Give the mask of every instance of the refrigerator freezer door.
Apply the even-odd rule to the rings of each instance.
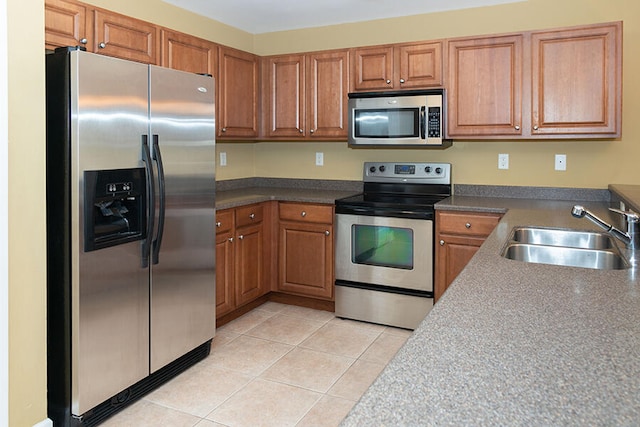
[[[150,66],[150,93],[151,137],[155,141],[153,155],[158,178],[155,223],[164,227],[153,231],[151,275],[151,373],[209,340],[215,335],[215,162],[214,79],[208,77]]]
[[[149,375],[148,329],[149,325],[148,292],[148,269],[141,268],[141,253],[139,241],[88,252],[84,251],[84,211],[95,206],[85,206],[83,171],[142,167],[141,156],[141,136],[148,132],[148,68],[144,65],[78,51],[70,54],[71,152],[71,211],[72,354],[72,413],[79,415]]]

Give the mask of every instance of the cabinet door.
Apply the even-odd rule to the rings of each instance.
[[[521,135],[523,93],[523,60],[522,55],[523,35],[512,35],[510,36],[457,40],[449,41],[448,46],[448,135],[452,137],[461,136],[470,136]]]
[[[149,23],[103,10],[96,10],[94,14],[95,26],[94,51],[98,53],[129,60],[158,65],[159,40],[157,27]]]
[[[308,66],[306,70],[307,80],[307,88],[308,112],[306,125],[310,137],[347,138],[347,107],[348,85],[348,50],[324,53],[317,53],[308,55]]]
[[[358,91],[363,91],[393,89],[398,87],[394,85],[393,72],[393,47],[389,46],[382,46],[384,47],[357,48],[353,51],[352,66],[352,82],[353,90]]]
[[[280,226],[279,283],[278,290],[311,297],[316,297],[329,299],[333,297],[333,229],[331,225],[324,224],[289,222],[281,222]]]
[[[243,137],[254,138],[258,136],[258,80],[259,76],[258,67],[259,63],[257,56],[237,50],[220,46],[218,59],[219,65],[217,92],[218,104],[217,111],[217,133],[219,137]]]
[[[215,76],[216,69],[215,64],[217,45],[211,42],[181,33],[166,30],[162,30],[162,40],[161,45],[162,47],[161,66],[188,72],[202,74],[209,74]]]
[[[621,42],[621,22],[610,25],[589,27],[569,30],[532,33],[532,135],[559,135],[619,137],[621,132]]]
[[[451,235],[441,235],[436,245],[436,267],[434,297],[434,303],[438,300],[453,281],[464,268],[485,240],[485,238],[466,237]]]
[[[398,72],[396,79],[402,89],[411,89],[428,87],[433,86],[442,86],[442,42],[420,44],[402,45],[395,47],[396,55],[396,68]]]
[[[234,282],[234,253],[233,234],[229,232],[216,233],[216,317],[219,317],[232,311],[235,307]]]
[[[235,268],[236,304],[239,306],[257,298],[264,293],[263,289],[264,273],[263,246],[264,236],[262,224],[257,224],[236,229],[235,250],[236,264]]]
[[[305,135],[304,122],[305,113],[304,98],[305,89],[304,74],[304,55],[288,55],[286,56],[272,57],[267,59],[268,75],[268,89],[269,103],[269,120],[267,135],[273,137],[301,137]]]
[[[91,50],[93,43],[93,17],[92,10],[87,6],[62,0],[45,0],[45,48],[53,50],[58,47],[71,46],[84,46]]]

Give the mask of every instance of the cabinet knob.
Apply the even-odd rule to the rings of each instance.
[[[254,219],[255,217],[255,213],[250,213],[249,216],[250,219]]]
[[[83,38],[78,41],[82,44],[87,44],[88,40],[85,38]]]
[[[228,130],[226,128],[222,128],[222,132],[226,132]]]
[[[401,84],[405,83],[405,79],[402,79],[401,77],[400,82]]]
[[[216,227],[219,227],[217,228],[221,227],[221,222],[219,221],[216,222]]]
[[[386,84],[389,84],[387,85],[391,84],[391,80],[387,79],[386,82]]]
[[[328,230],[326,230],[325,233],[326,236],[329,236],[330,235],[330,231]]]
[[[520,130],[520,126],[518,125],[516,125],[515,128],[515,130]]]
[[[106,48],[106,43],[102,42],[98,44],[98,46],[101,50],[102,49]]]
[[[306,211],[302,211],[301,214],[302,217],[306,217]]]
[[[471,228],[471,223],[467,222],[465,225],[466,228],[469,229]]]
[[[538,125],[534,125],[533,128],[534,130],[538,130]]]
[[[303,133],[305,131],[303,129],[299,129],[299,133]]]
[[[445,242],[444,240],[440,240],[439,243],[441,246],[444,246]]]
[[[228,237],[228,241],[232,243],[234,239],[232,238],[234,237],[230,237],[229,239]]]
[[[238,238],[239,240],[243,240],[244,238],[244,236],[243,235],[239,235]]]
[[[310,129],[310,133],[314,133],[316,131],[314,129]]]

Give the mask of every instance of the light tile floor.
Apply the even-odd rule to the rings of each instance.
[[[268,302],[217,330],[209,357],[106,421],[102,426],[115,427],[173,426],[198,427],[243,426],[312,426],[316,427],[337,426],[351,408],[410,335],[412,331],[336,318],[333,313],[277,303]]]

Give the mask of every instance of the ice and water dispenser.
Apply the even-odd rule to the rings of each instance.
[[[85,193],[85,202],[84,223],[85,233],[84,246],[85,252],[96,250],[146,238],[146,181],[144,168],[89,171],[84,171]]]

